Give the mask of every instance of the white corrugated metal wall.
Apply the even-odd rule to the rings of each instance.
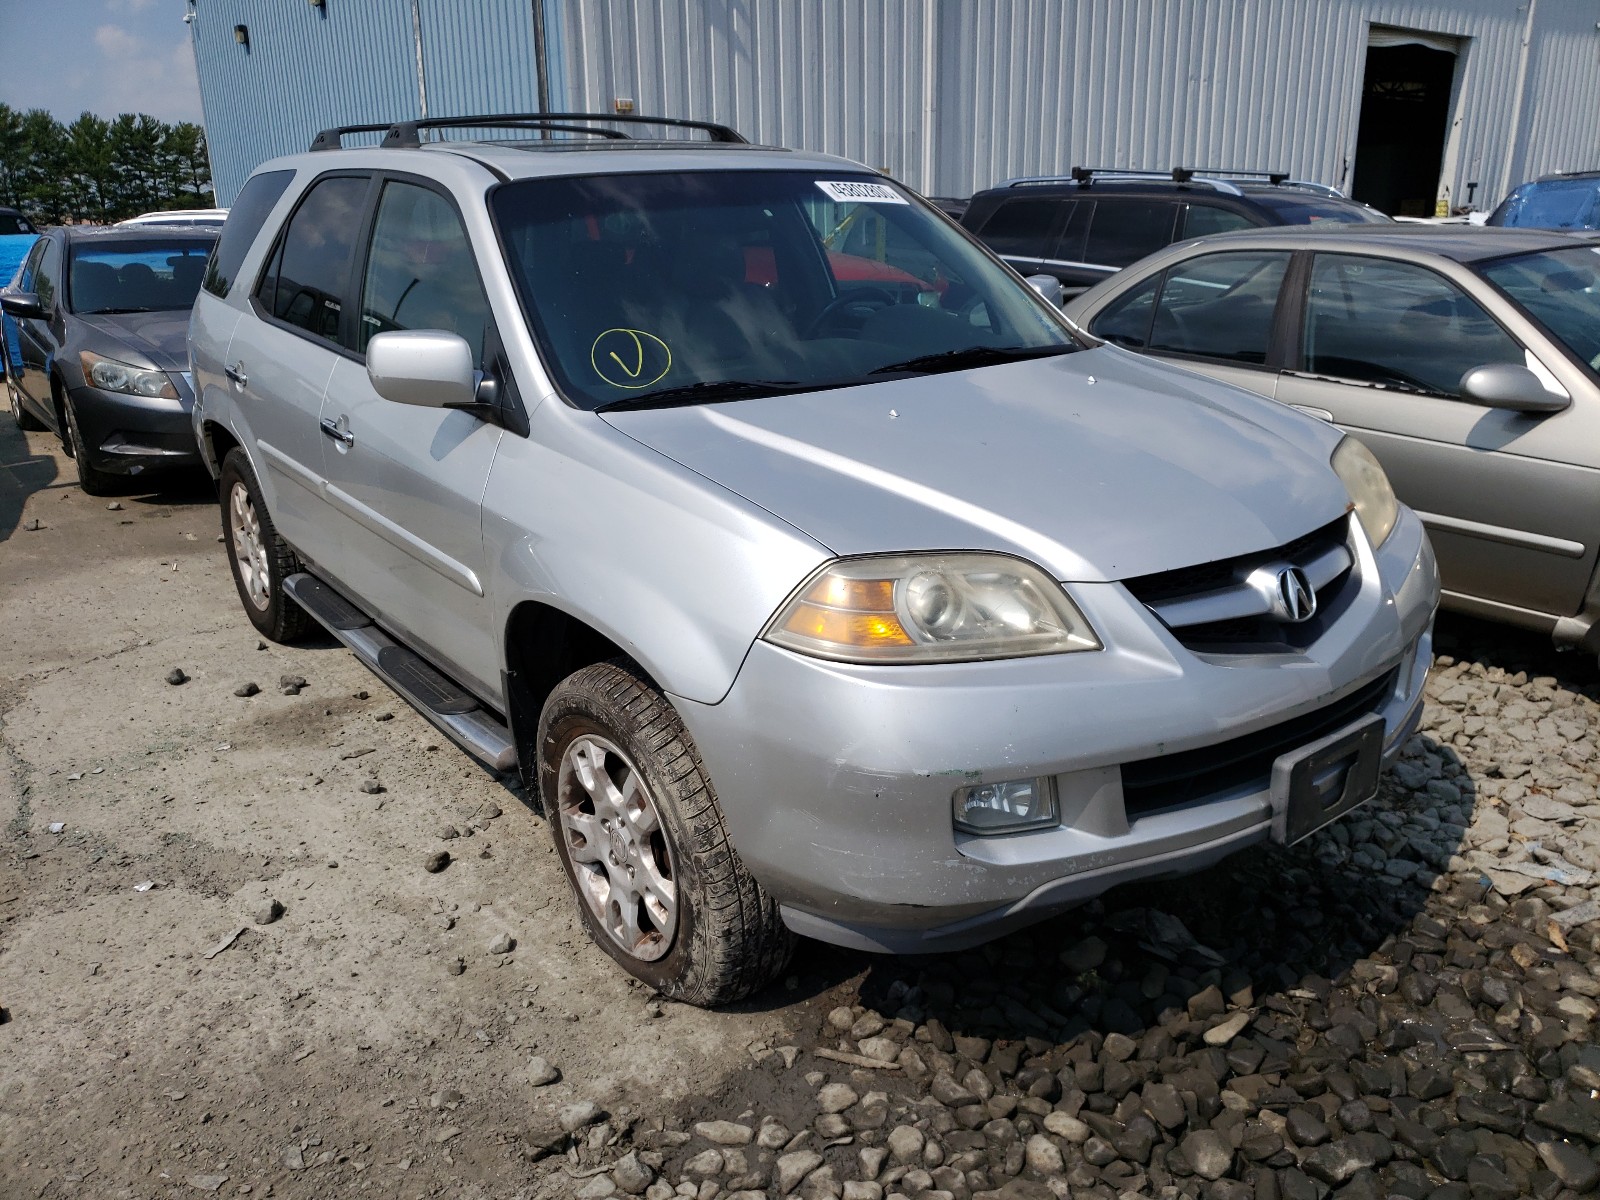
[[[1455,199],[1477,180],[1479,203],[1495,201],[1508,186],[1543,170],[1600,165],[1600,0],[879,0],[544,0],[561,35],[552,45],[566,105],[606,111],[617,97],[633,98],[639,111],[694,115],[730,122],[757,140],[841,153],[881,167],[929,193],[963,195],[1009,175],[1063,171],[1076,164],[1165,168],[1180,163],[1215,167],[1287,169],[1296,175],[1347,186],[1351,178],[1369,26],[1375,23],[1458,38],[1457,94],[1442,180]]]

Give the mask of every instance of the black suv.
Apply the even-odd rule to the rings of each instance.
[[[1215,172],[1181,168],[1162,173],[1075,167],[1070,176],[1015,178],[973,196],[960,223],[1023,275],[1049,274],[1059,279],[1067,296],[1077,295],[1120,269],[1177,240],[1254,227],[1324,222],[1361,223],[1389,222],[1387,216],[1324,185],[1288,179],[1287,173]]]

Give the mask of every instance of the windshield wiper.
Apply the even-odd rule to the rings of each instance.
[[[120,315],[161,311],[166,310],[154,307],[124,307],[120,308],[106,308],[91,310],[80,315]]]
[[[623,411],[696,404],[706,402],[730,401],[818,390],[830,385],[785,381],[711,380],[669,388],[639,396],[620,399],[598,406],[597,412]]]
[[[1078,348],[1070,343],[1046,346],[1026,347],[1002,347],[974,346],[924,355],[874,368],[869,374],[875,375],[899,372],[925,373],[961,370],[1034,358],[1053,356],[1073,352]]]

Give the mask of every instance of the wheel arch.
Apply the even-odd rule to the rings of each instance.
[[[203,422],[198,443],[201,454],[207,468],[213,479],[217,479],[220,475],[222,461],[230,450],[243,444],[228,428],[218,421],[208,419]]]
[[[537,791],[537,729],[546,700],[561,682],[575,672],[596,663],[630,655],[618,643],[585,620],[545,602],[529,599],[517,603],[507,617],[504,634],[505,689],[507,714],[517,751],[519,774],[531,793]],[[639,669],[649,678],[648,668],[641,664]]]

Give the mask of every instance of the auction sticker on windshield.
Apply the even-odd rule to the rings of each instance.
[[[853,181],[816,181],[816,186],[835,201],[844,203],[853,202],[908,204],[907,200],[891,187],[880,183]]]

